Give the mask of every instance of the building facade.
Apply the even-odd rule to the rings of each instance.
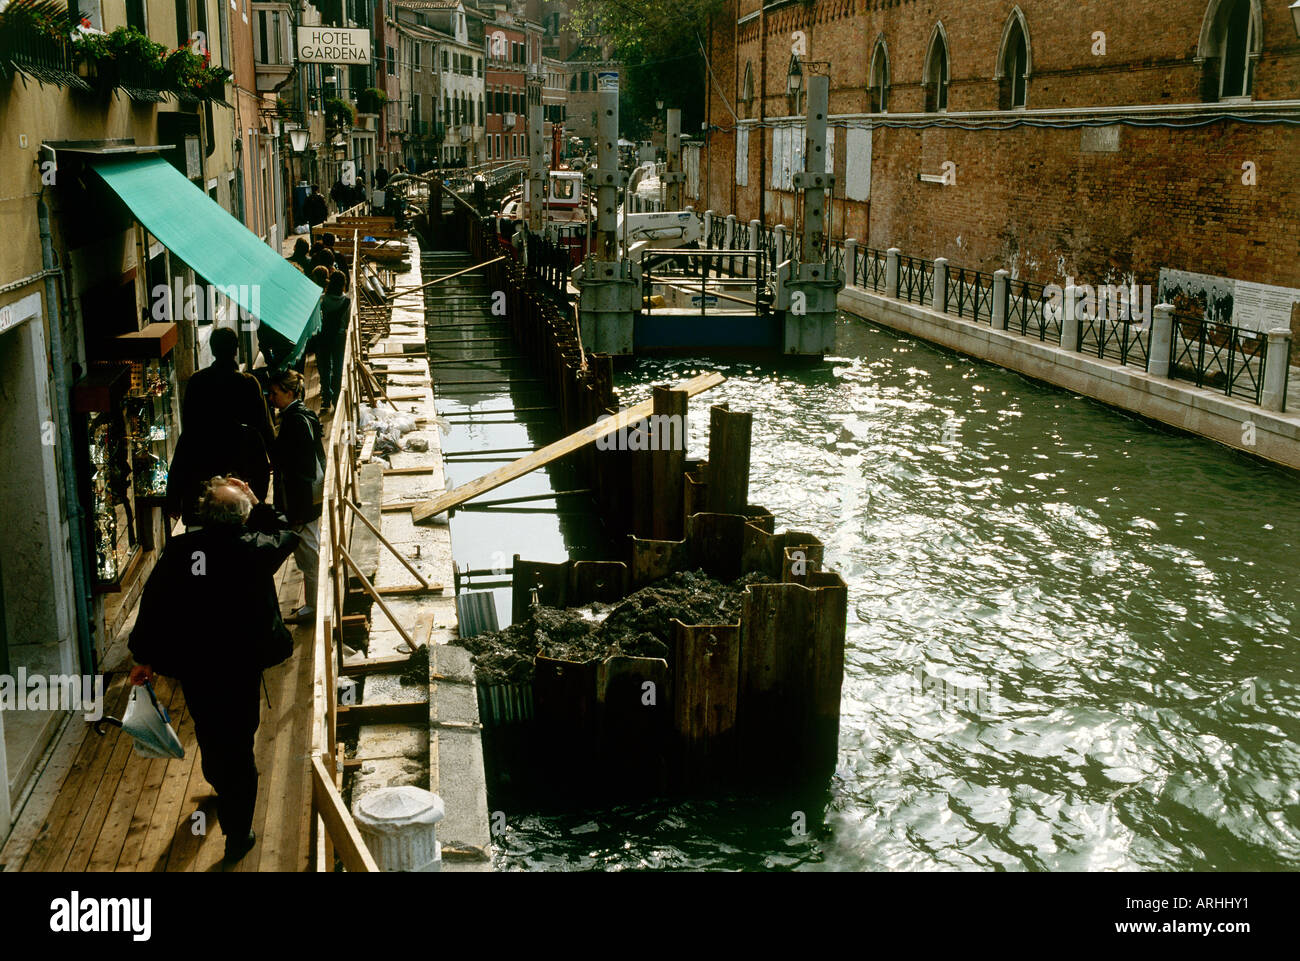
[[[36,26],[12,6],[0,12],[0,162],[10,188],[0,205],[0,391],[0,575],[0,675],[94,675],[119,632],[166,536],[154,485],[175,444],[182,386],[202,359],[213,323],[231,320],[233,303],[220,297],[188,316],[170,294],[196,283],[194,268],[164,246],[106,187],[98,165],[149,155],[193,187],[194,205],[216,204],[220,217],[253,218],[247,191],[251,140],[260,128],[250,101],[219,77],[206,89],[173,81],[146,61],[119,63],[111,81],[92,58],[76,73],[69,58],[74,39],[131,28],[171,52],[185,47],[214,67],[234,70],[245,85],[251,80],[246,10],[232,9],[228,0],[193,0],[174,4],[88,2],[70,3],[67,23]],[[8,833],[13,807],[67,710],[0,710],[0,839]]]
[[[1300,288],[1300,267],[1291,241],[1300,230],[1300,43],[1286,4],[1244,0],[1182,0],[1138,6],[1106,0],[1081,9],[1062,0],[974,1],[934,3],[822,0],[810,3],[737,0],[712,24],[707,47],[717,86],[708,97],[708,141],[700,156],[701,206],[771,223],[793,224],[792,172],[803,169],[802,78],[805,72],[830,72],[830,164],[837,178],[829,229],[834,237],[987,271],[1003,268],[1035,282],[1156,283],[1162,268]]]

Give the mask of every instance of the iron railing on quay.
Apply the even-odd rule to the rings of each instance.
[[[1079,329],[1078,352],[1092,354],[1098,357],[1117,361],[1123,365],[1139,366],[1149,370],[1150,327],[1134,320],[1129,311],[1124,312],[1129,316],[1112,317],[1107,309],[1098,310],[1098,317],[1084,316],[1078,318]]]
[[[909,302],[924,305],[932,304],[933,298],[934,272],[933,261],[907,256],[899,256],[898,298]]]
[[[1195,386],[1221,390],[1225,395],[1248,398],[1258,405],[1262,396],[1268,347],[1267,337],[1260,332],[1175,312],[1172,332],[1169,373],[1171,378],[1191,381]]]
[[[1050,338],[1060,344],[1060,315],[1050,309],[1051,301],[1046,295],[1044,285],[1022,280],[1008,279],[1007,330],[1028,337],[1033,337],[1045,342]]]
[[[992,323],[994,302],[993,303],[994,280],[992,275],[981,271],[962,268],[948,268],[945,295],[945,311],[978,322]]]

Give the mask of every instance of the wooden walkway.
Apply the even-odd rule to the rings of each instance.
[[[3,871],[306,871],[309,867],[311,828],[310,742],[313,677],[312,624],[293,627],[296,651],[291,660],[265,673],[271,708],[264,697],[255,753],[261,780],[253,824],[259,841],[244,859],[230,868],[222,864],[225,838],[217,824],[214,791],[202,775],[192,723],[178,685],[159,677],[154,686],[187,753],[183,760],[146,759],[135,755],[131,738],[112,726],[103,737],[96,734],[79,714],[71,718],[0,856]],[[129,693],[127,666],[105,678],[106,714],[120,717]],[[283,610],[301,604],[302,578],[291,557],[277,576]]]
[[[0,871],[84,872],[89,871],[307,871],[311,867],[312,823],[311,745],[314,697],[314,624],[290,625],[296,649],[292,659],[264,673],[266,685],[255,751],[260,780],[253,825],[258,843],[234,866],[223,865],[225,839],[217,822],[214,791],[203,776],[193,729],[179,685],[161,676],[153,684],[187,753],[184,759],[145,759],[134,754],[131,737],[108,725],[105,737],[97,735],[79,714],[71,716],[0,854]],[[105,673],[105,714],[120,717],[129,698],[129,654],[126,663]],[[277,573],[276,582],[282,613],[297,607],[303,602],[303,578],[291,555]],[[318,382],[314,360],[307,363],[308,405],[318,408]],[[322,427],[328,437],[331,417],[322,417]]]

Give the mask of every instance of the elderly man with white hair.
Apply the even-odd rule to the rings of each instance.
[[[261,672],[288,659],[293,651],[292,637],[282,620],[274,582],[275,573],[300,540],[283,515],[264,503],[239,478],[218,476],[204,483],[196,512],[199,526],[171,539],[146,584],[129,646],[137,666],[131,671],[132,684],[143,684],[156,673],[179,679],[201,751],[203,775],[217,792],[219,820],[226,840],[226,861],[242,859],[255,843],[252,822],[258,783],[253,741],[260,722]]]

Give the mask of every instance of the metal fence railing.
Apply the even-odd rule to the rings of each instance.
[[[1078,351],[1113,360],[1122,364],[1149,368],[1150,328],[1128,317],[1111,317],[1106,311],[1100,311],[1097,317],[1084,316],[1078,319],[1079,328]]]
[[[1062,289],[1025,280],[1006,278],[1004,288],[994,274],[950,265],[944,273],[943,311],[979,323],[990,324],[1004,315],[1006,332],[1056,345],[1074,343],[1074,350],[1125,365],[1151,370],[1151,318],[1133,315],[1132,301],[1100,301],[1095,309],[1076,303],[1072,324],[1077,324],[1077,342],[1062,337],[1062,326],[1066,313]],[[1261,404],[1269,341],[1264,333],[1175,313],[1170,349],[1169,377]],[[889,289],[890,252],[856,245],[852,247],[829,240],[825,254],[836,271],[842,270],[846,284],[926,307],[933,306],[936,280],[934,261],[897,254],[897,290]],[[776,267],[776,229],[760,224],[757,246],[765,254],[762,270]],[[733,249],[751,248],[751,225],[737,221]],[[783,246],[785,257],[797,256],[799,238],[790,232]],[[1281,402],[1285,410],[1286,391],[1283,383]],[[1005,288],[1005,304],[997,303]]]
[[[1059,344],[1061,317],[1059,312],[1051,308],[1050,300],[1045,294],[1044,285],[1021,280],[1008,279],[1007,330],[1028,337],[1035,337],[1041,341],[1053,340]]]
[[[1226,395],[1247,398],[1258,404],[1262,395],[1268,345],[1267,337],[1260,332],[1175,313],[1172,333],[1169,371],[1171,378],[1190,381],[1196,386],[1220,390]]]
[[[931,304],[933,297],[934,271],[934,262],[918,258],[902,256],[899,259],[898,298],[909,302],[924,305]]]
[[[993,315],[993,275],[979,271],[960,268],[949,268],[947,275],[947,286],[945,292],[945,307],[947,312],[979,322],[991,323]]]

